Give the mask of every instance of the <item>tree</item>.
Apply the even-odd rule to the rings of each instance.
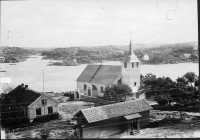
[[[10,93],[13,89],[13,87],[9,85],[5,86],[4,84],[3,89],[3,93],[6,94]]]
[[[144,85],[145,85],[146,88],[151,88],[155,87],[156,81],[155,82],[156,78],[156,75],[155,75],[151,73],[146,74],[148,75],[143,76],[142,80],[143,78],[142,83]],[[145,87],[141,87],[143,88]]]
[[[199,88],[199,76],[195,79],[195,83],[194,86],[198,88]]]
[[[1,104],[0,108],[1,112],[1,122],[2,126],[9,126],[9,127],[22,124],[23,123],[29,123],[29,119],[25,116],[25,111],[26,111],[24,107],[23,108],[23,104],[18,104],[15,99],[15,98],[11,96],[12,95],[6,93],[2,93],[1,96],[1,101],[0,99]],[[9,89],[11,89],[10,86]],[[9,90],[4,90],[7,91]]]
[[[176,80],[176,84],[178,88],[179,87],[182,88],[187,86],[188,83],[187,83],[186,79],[182,77],[178,77]]]
[[[105,90],[104,91],[104,97],[110,99],[114,99],[122,101],[125,101],[126,99],[126,95],[130,94],[132,91],[132,89],[126,84],[116,84],[112,85],[110,88],[110,86],[106,86]]]
[[[184,74],[183,79],[184,77],[189,84],[190,82],[190,86],[192,86],[192,83],[194,83],[197,76],[194,72],[186,72],[188,73]]]

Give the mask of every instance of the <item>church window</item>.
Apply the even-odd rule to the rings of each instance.
[[[91,96],[91,91],[92,90],[88,89],[88,96]]]
[[[121,84],[121,79],[119,79],[118,82],[118,84]]]
[[[101,93],[103,93],[103,87],[101,85]]]
[[[136,86],[136,82],[134,82],[134,86]]]
[[[134,63],[132,63],[132,68],[134,68]]]
[[[127,68],[127,63],[124,63],[124,68]]]
[[[139,62],[137,62],[137,68],[139,66]]]
[[[85,83],[84,85],[84,90],[86,90],[87,89],[87,85]]]

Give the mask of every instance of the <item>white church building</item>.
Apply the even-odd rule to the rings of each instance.
[[[129,51],[127,55],[126,55],[121,64],[122,65],[87,65],[86,67],[77,79],[77,88],[74,93],[75,100],[76,99],[80,99],[80,95],[83,95],[95,97],[102,97],[106,86],[111,86],[114,84],[118,84],[123,83],[129,85],[131,88],[133,93],[136,93],[140,85],[140,61],[134,53],[131,41],[130,40]]]

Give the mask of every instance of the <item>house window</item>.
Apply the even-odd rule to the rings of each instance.
[[[136,86],[136,82],[134,82],[134,86]]]
[[[121,84],[121,79],[119,79],[118,82],[118,84]]]
[[[124,63],[124,68],[127,68],[127,63]]]
[[[47,103],[47,99],[43,99],[42,101],[41,99],[42,105],[46,105]]]
[[[137,62],[137,68],[139,66],[139,62]]]
[[[53,107],[51,106],[52,107],[48,107],[48,114],[54,113],[53,112]]]
[[[101,93],[103,93],[103,87],[101,85]]]
[[[132,63],[132,68],[134,68],[134,63]]]
[[[87,85],[85,83],[84,85],[84,90],[86,90],[87,89]]]
[[[38,115],[36,116],[41,115],[41,108],[37,108],[36,111],[36,115]]]

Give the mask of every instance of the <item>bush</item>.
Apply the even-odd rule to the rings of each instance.
[[[59,114],[57,112],[50,114],[36,117],[35,119],[34,117],[33,123],[43,123],[49,121],[54,120],[59,118]]]
[[[167,103],[167,101],[165,100],[160,100],[156,102],[160,105],[166,105]]]
[[[74,94],[72,93],[66,93],[63,95],[70,98],[68,99],[74,99]]]

